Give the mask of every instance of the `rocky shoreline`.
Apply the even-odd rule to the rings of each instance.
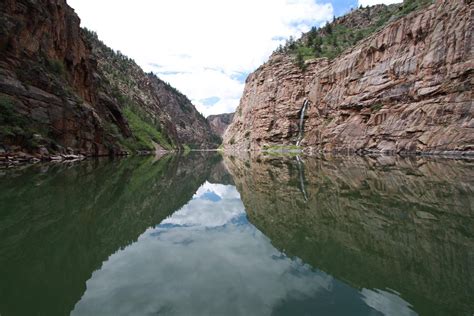
[[[87,156],[80,154],[67,154],[45,155],[34,155],[27,153],[22,152],[10,153],[0,152],[0,168],[9,168],[29,164],[34,164],[42,162],[56,162],[54,163],[63,162],[75,162],[85,160]]]
[[[112,155],[87,155],[72,153],[60,153],[49,155],[32,154],[23,152],[8,152],[0,151],[0,169],[11,168],[27,165],[30,165],[40,163],[71,163],[80,162],[92,158],[119,157],[123,157],[134,156],[128,152],[124,152]],[[140,156],[146,156],[155,155],[159,152],[149,151],[138,151],[133,155]],[[167,153],[170,151],[160,151],[160,153]]]
[[[275,148],[258,150],[259,151],[249,150],[235,150],[231,148],[227,148],[220,151],[227,153],[235,154],[240,153],[246,153],[253,154],[251,153],[286,154],[301,154],[310,156],[323,155],[333,155],[356,156],[376,156],[399,157],[435,157],[459,159],[463,158],[470,159],[474,159],[474,151],[432,151],[400,152],[385,152],[373,150],[353,150],[349,149],[345,150],[340,150],[326,151],[311,147],[299,148],[287,146],[283,146]]]
[[[287,154],[310,156],[325,155],[335,155],[369,157],[429,157],[447,159],[461,159],[474,160],[474,151],[442,151],[420,152],[410,152],[396,153],[373,151],[362,151],[344,150],[328,152],[313,148],[308,147],[299,149],[289,148],[284,148],[263,150],[256,152],[259,154],[288,155]],[[134,154],[124,152],[120,154],[108,155],[88,156],[81,154],[67,153],[69,154],[39,155],[34,155],[22,152],[10,153],[0,152],[0,168],[4,169],[31,164],[44,163],[72,163],[81,161],[92,158],[117,157],[142,156],[147,156],[166,153],[171,153],[165,150],[160,152],[146,151],[140,151]],[[223,153],[236,154],[242,155],[246,153],[252,155],[256,151],[234,150],[224,150]]]
[[[410,156],[424,156],[447,157],[461,158],[463,157],[470,158],[474,159],[474,151],[445,150],[435,151],[437,150],[429,151],[416,151],[388,152],[384,152],[376,150],[337,150],[329,152],[321,150],[317,148],[313,148],[309,147],[302,150],[302,152],[309,154],[320,154],[329,153],[342,154],[355,155],[368,156],[372,155],[383,156],[399,156],[403,157]]]

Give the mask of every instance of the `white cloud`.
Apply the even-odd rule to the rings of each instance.
[[[358,3],[360,7],[360,5],[367,6],[372,6],[378,4],[383,4],[390,5],[388,4],[400,3],[404,1],[402,0],[359,0]]]
[[[187,95],[205,115],[233,111],[237,105],[243,89],[243,83],[235,78],[235,74],[251,72],[266,60],[272,51],[289,36],[299,36],[301,32],[307,31],[311,26],[320,24],[333,17],[333,8],[331,4],[322,4],[313,0],[239,0],[229,1],[207,0],[198,1],[188,0],[161,1],[143,0],[134,1],[118,0],[68,0],[69,4],[77,11],[82,20],[82,25],[98,32],[100,38],[108,45],[135,59],[147,71],[153,71]],[[199,100],[217,96],[221,100],[213,106],[206,106]]]

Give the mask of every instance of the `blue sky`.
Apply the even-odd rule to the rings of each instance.
[[[148,0],[67,0],[80,16],[82,25],[97,32],[100,38],[110,47],[123,53],[132,58],[147,72],[152,71],[188,96],[200,112],[206,115],[233,112],[238,105],[247,75],[267,60],[270,54],[290,36],[298,37],[313,26],[322,26],[335,15],[339,16],[360,5],[400,2],[401,0],[228,0],[164,0],[160,1]]]
[[[354,8],[358,6],[358,1],[356,0],[342,0],[338,1],[331,1],[332,4],[334,8],[334,14],[337,16],[339,16],[344,14],[350,10],[352,8]]]

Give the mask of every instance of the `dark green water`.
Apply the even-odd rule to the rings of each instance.
[[[473,315],[474,309],[474,162],[436,159],[423,159],[340,157],[222,157],[212,153],[194,153],[185,157],[142,158],[88,161],[73,165],[38,165],[19,170],[0,171],[0,315],[360,315]]]

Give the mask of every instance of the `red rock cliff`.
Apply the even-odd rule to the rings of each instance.
[[[10,125],[8,130],[2,133],[4,144],[7,150],[18,148],[25,150],[40,145],[42,153],[62,147],[71,147],[84,154],[91,155],[107,154],[109,152],[105,145],[106,140],[103,132],[101,117],[108,115],[97,106],[97,93],[94,88],[95,61],[89,58],[90,51],[81,35],[80,20],[64,0],[44,0],[33,2],[25,0],[5,0],[0,5],[1,18],[0,23],[0,91],[2,99],[2,115],[6,117],[5,109],[8,105],[13,109],[3,125]],[[49,140],[54,141],[53,147]]]
[[[438,0],[435,4],[393,22],[332,61],[323,58],[306,62],[308,68],[304,72],[285,54],[274,54],[269,61],[249,76],[241,102],[234,119],[223,138],[226,149],[243,150],[257,150],[274,145],[295,145],[298,139],[300,114],[304,101],[309,100],[304,122],[304,136],[301,143],[307,150],[330,151],[389,152],[393,153],[420,152],[436,153],[451,152],[474,154],[474,111],[472,90],[473,56],[473,44],[472,40],[474,4],[470,1],[459,0],[447,1]]]

